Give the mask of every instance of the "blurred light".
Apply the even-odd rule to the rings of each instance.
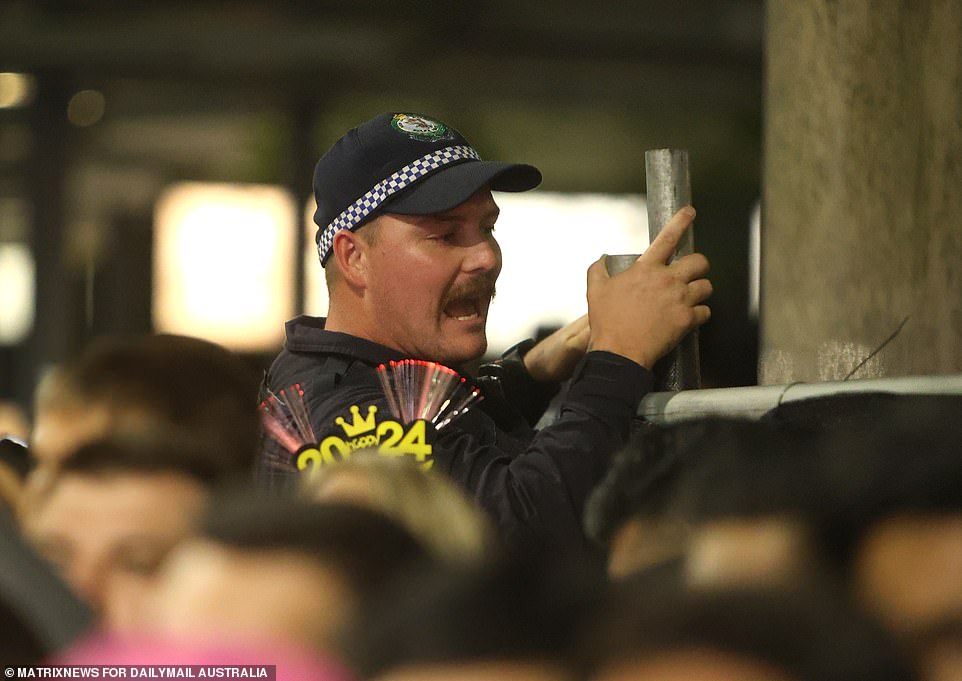
[[[495,198],[501,209],[495,234],[503,251],[503,269],[497,285],[498,294],[491,306],[488,323],[489,354],[498,354],[520,340],[534,335],[539,326],[560,326],[586,313],[586,273],[589,266],[603,254],[642,253],[648,244],[647,207],[642,195],[566,194],[534,191],[520,194],[498,193]]]
[[[34,88],[34,82],[32,77],[26,74],[9,72],[0,72],[0,109],[21,107],[27,105],[33,96]]]
[[[159,331],[202,337],[240,351],[260,351],[276,348],[283,341],[283,323],[293,315],[294,263],[294,239],[297,232],[296,208],[288,192],[274,186],[185,183],[170,188],[157,204],[155,228],[153,316],[155,328]]]
[[[34,319],[34,298],[35,294],[34,259],[28,245],[23,243],[0,243],[0,345],[13,345],[25,340],[32,328]]]
[[[94,90],[83,90],[78,92],[70,99],[67,109],[68,120],[74,125],[80,127],[89,127],[100,121],[105,112],[105,98],[101,92]]]
[[[305,305],[304,314],[316,316],[326,316],[329,303],[329,298],[324,271],[319,262],[315,237],[317,226],[312,219],[316,208],[316,203],[313,197],[308,200],[305,208],[304,223],[305,227],[304,236],[305,242],[304,253],[305,293],[304,297]]]

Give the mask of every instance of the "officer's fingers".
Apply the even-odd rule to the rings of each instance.
[[[710,308],[706,305],[698,305],[692,308],[694,320],[694,327],[700,326],[709,321],[711,314]]]
[[[711,282],[707,279],[698,279],[687,284],[687,299],[690,304],[696,304],[704,302],[712,295],[713,289]]]
[[[695,216],[694,207],[688,206],[679,210],[666,224],[639,259],[664,264],[668,262],[673,255],[682,236],[692,223]]]
[[[704,255],[700,253],[692,253],[678,259],[671,263],[670,268],[679,280],[689,282],[704,277],[710,270],[710,263]]]

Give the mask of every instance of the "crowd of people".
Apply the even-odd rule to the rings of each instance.
[[[242,360],[205,340],[159,335],[98,343],[51,374],[38,392],[35,433],[47,428],[29,466],[13,466],[24,451],[6,439],[4,464],[19,484],[5,497],[2,605],[8,616],[1,647],[5,661],[35,664],[68,662],[162,664],[226,661],[279,665],[277,678],[386,679],[480,679],[503,675],[519,679],[954,679],[962,673],[962,477],[960,397],[850,394],[784,404],[757,421],[702,417],[663,427],[640,421],[588,498],[583,524],[591,555],[520,549],[501,537],[495,520],[451,477],[401,457],[365,451],[299,479],[282,493],[257,487],[253,474],[260,444],[257,377]]]
[[[444,371],[484,398],[469,409],[448,409],[450,423],[401,416],[383,373],[395,361],[456,368],[486,353],[485,320],[502,258],[492,231],[498,212],[491,190],[524,191],[540,182],[540,172],[528,165],[485,162],[457,131],[430,117],[390,112],[352,129],[320,160],[315,177],[319,252],[332,298],[328,318],[299,317],[288,324],[285,347],[264,377],[226,349],[204,340],[168,335],[100,339],[47,373],[37,387],[31,427],[22,440],[1,440],[0,607],[8,624],[0,635],[0,656],[6,664],[244,664],[276,666],[277,679],[600,681],[628,680],[943,681],[962,678],[962,429],[959,397],[846,394],[780,405],[758,421],[699,417],[668,426],[636,417],[654,362],[708,318],[708,261],[699,254],[673,259],[676,245],[695,214],[683,208],[631,268],[611,276],[600,259],[587,271],[588,314],[537,343],[525,342],[467,376]],[[263,420],[283,391],[297,423],[314,438],[283,443]],[[432,384],[417,385],[422,406]]]

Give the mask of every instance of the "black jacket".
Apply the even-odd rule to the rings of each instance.
[[[588,353],[577,366],[555,421],[537,432],[531,427],[553,392],[528,377],[518,354],[480,368],[478,381],[486,400],[439,432],[428,427],[425,438],[431,453],[417,443],[406,452],[452,477],[491,514],[507,547],[518,551],[588,552],[582,529],[582,515],[586,497],[605,472],[611,454],[626,441],[639,401],[652,386],[652,374],[638,364],[612,353],[597,351]],[[322,452],[336,460],[342,450],[399,440],[395,427],[383,424],[393,420],[375,370],[380,364],[407,358],[400,352],[351,335],[324,330],[324,319],[302,316],[287,322],[285,347],[273,363],[265,382],[273,392],[300,382]],[[405,438],[413,443],[422,442],[417,435]]]

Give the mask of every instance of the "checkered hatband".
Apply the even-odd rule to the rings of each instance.
[[[376,185],[347,208],[325,228],[320,237],[317,248],[320,261],[323,264],[332,247],[334,235],[342,229],[353,230],[392,195],[404,189],[431,172],[453,162],[467,159],[480,160],[478,153],[471,146],[451,146],[430,153],[405,166]]]

